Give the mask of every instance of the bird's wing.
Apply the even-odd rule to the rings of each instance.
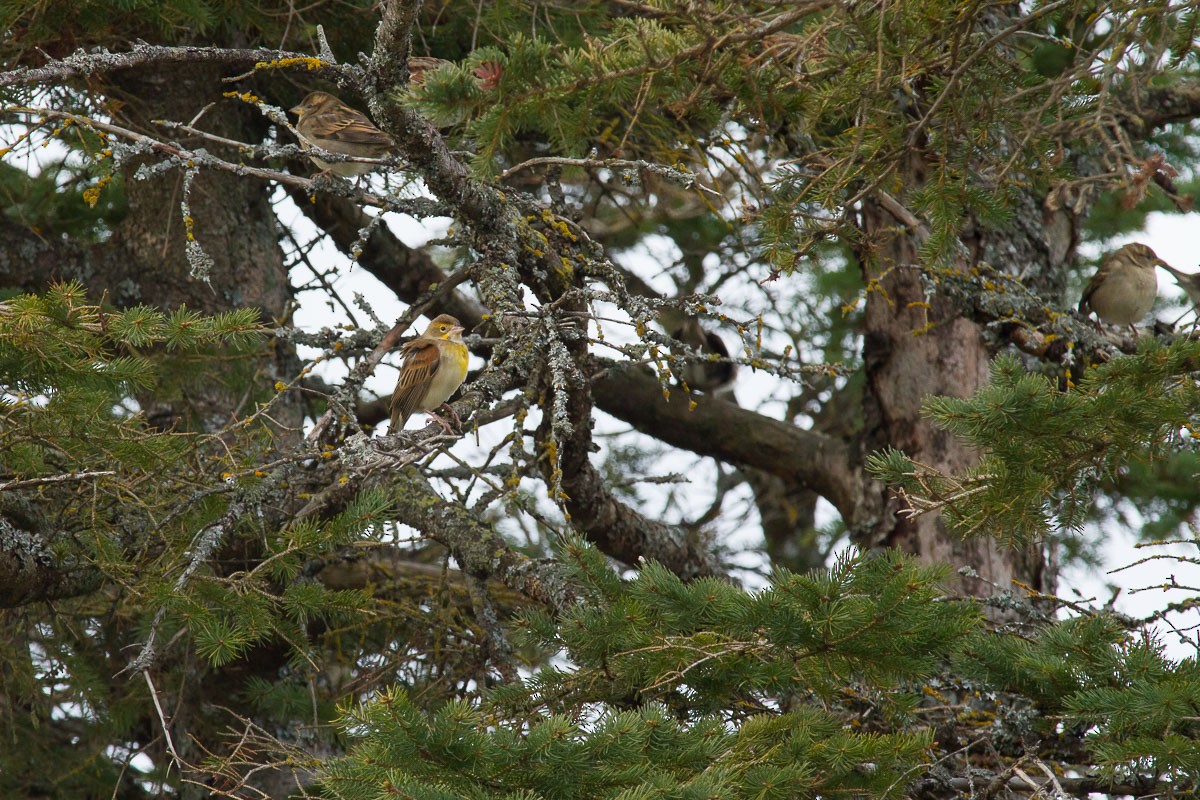
[[[398,382],[392,396],[390,405],[391,417],[391,431],[397,431],[401,429],[409,416],[415,411],[427,392],[440,365],[440,357],[438,348],[432,340],[418,338],[402,346],[403,359]]]
[[[1110,266],[1109,260],[1106,258],[1086,286],[1081,297],[1078,308],[1079,313],[1083,314],[1087,314],[1090,307],[1090,299],[1092,295],[1104,282],[1109,276]]]
[[[705,331],[705,337],[708,350],[724,359],[728,359],[730,354],[726,344],[720,336],[711,331]]]
[[[391,148],[394,143],[391,137],[379,129],[361,113],[352,109],[345,109],[328,121],[319,132],[322,137],[342,142]]]

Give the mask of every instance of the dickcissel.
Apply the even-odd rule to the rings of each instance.
[[[1094,311],[1103,322],[1116,325],[1132,325],[1142,319],[1151,310],[1157,294],[1157,279],[1154,267],[1166,265],[1149,246],[1138,243],[1130,243],[1105,256],[1098,270],[1086,286],[1079,304],[1080,313],[1087,314],[1089,310]]]
[[[399,379],[390,402],[391,432],[400,431],[411,414],[418,410],[430,412],[444,404],[463,382],[467,374],[469,351],[462,338],[463,328],[455,317],[443,313],[432,321],[421,336],[402,345],[402,360]],[[449,432],[449,426],[439,418],[439,422]]]
[[[329,152],[364,158],[379,158],[389,153],[395,146],[394,140],[370,121],[365,115],[341,102],[337,97],[322,91],[313,91],[289,111],[299,117],[295,127],[305,147],[316,147]],[[359,162],[345,162],[329,163],[314,155],[310,155],[311,160],[322,169],[344,178],[356,177],[371,171],[375,165]]]
[[[732,383],[736,374],[736,367],[723,340],[716,334],[704,328],[696,317],[685,317],[682,324],[672,332],[672,337],[688,347],[672,348],[675,354],[688,358],[679,373],[689,389],[712,393]]]

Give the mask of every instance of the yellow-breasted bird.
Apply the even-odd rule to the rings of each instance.
[[[443,405],[465,380],[468,367],[469,351],[462,338],[463,328],[455,317],[443,313],[435,318],[421,335],[401,346],[402,360],[399,379],[390,402],[391,423],[389,431],[396,432],[403,428],[409,416],[417,410],[430,412]],[[439,422],[449,433],[449,426],[438,417]]]
[[[289,111],[297,115],[296,129],[301,138],[301,144],[307,147],[317,147],[329,152],[364,158],[377,158],[387,155],[396,145],[391,136],[381,130],[362,113],[348,106],[331,94],[321,91],[313,91]],[[360,176],[372,170],[374,165],[360,162],[344,162],[330,163],[310,154],[310,159],[323,170],[345,178]]]
[[[1105,256],[1100,266],[1085,288],[1079,306],[1079,313],[1087,314],[1089,310],[1094,311],[1103,322],[1116,325],[1132,325],[1142,319],[1151,310],[1157,294],[1156,266],[1166,266],[1150,247],[1139,243],[1130,243]]]

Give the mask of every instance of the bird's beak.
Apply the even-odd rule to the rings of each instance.
[[[450,336],[460,335],[465,332],[465,328],[461,326],[454,326],[449,333],[449,337]]]
[[[301,105],[297,105],[288,110],[288,113],[293,114],[298,117],[302,116],[303,106]]]

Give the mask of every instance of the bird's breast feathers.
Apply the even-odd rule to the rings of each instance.
[[[465,344],[444,341],[438,343],[441,354],[440,364],[431,381],[422,404],[422,410],[431,410],[443,404],[463,382],[468,371],[469,351]]]

